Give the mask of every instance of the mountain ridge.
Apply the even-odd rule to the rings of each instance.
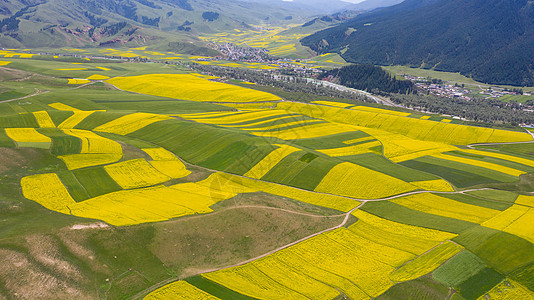
[[[531,1],[523,0],[453,0],[447,1],[407,0],[401,4],[362,15],[340,25],[319,32],[303,39],[302,43],[319,52],[340,52],[347,61],[385,65],[408,65],[414,67],[432,68],[439,71],[459,72],[484,83],[530,86],[534,85],[534,59],[528,54],[530,49],[534,49],[534,7]]]

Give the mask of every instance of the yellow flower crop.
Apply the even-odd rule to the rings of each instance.
[[[506,279],[496,286],[491,289],[487,294],[490,297],[482,296],[478,300],[488,299],[497,300],[509,300],[530,299],[534,299],[534,292],[517,282],[509,279]]]
[[[188,115],[180,115],[185,118],[191,119],[197,122],[209,124],[226,125],[233,125],[239,123],[261,119],[267,117],[271,117],[279,115],[287,115],[287,112],[279,110],[262,110],[256,111],[234,113],[227,115],[221,115],[220,117],[202,118],[188,117]],[[272,121],[273,119],[269,119]]]
[[[515,202],[515,204],[517,204],[534,208],[534,196],[531,196],[519,195]]]
[[[437,154],[432,157],[458,162],[469,165],[476,166],[488,169],[497,171],[503,173],[514,176],[519,176],[526,173],[526,172],[508,167],[492,163],[461,157],[451,155],[441,154]]]
[[[387,246],[405,251],[416,255],[420,255],[432,248],[436,246],[441,242],[456,237],[456,234],[399,223],[378,217],[361,210],[355,210],[352,214],[359,219],[357,222],[349,227],[352,232],[367,239]]]
[[[371,170],[361,166],[347,162],[339,164],[332,168],[315,189],[315,191],[328,193],[346,196],[363,199],[375,199],[399,194],[415,190],[416,187],[396,178],[384,174],[376,171]]]
[[[364,299],[378,296],[393,285],[387,275],[415,255],[375,243],[359,236],[344,228],[340,228],[320,235],[283,250],[254,262],[241,266],[205,274],[203,276],[218,283],[253,297],[268,299],[286,298],[291,296],[285,289],[291,285],[291,289],[314,299],[322,299],[306,287],[313,285],[315,280],[335,288],[356,299]],[[332,294],[335,293],[326,286],[316,283],[318,288]],[[308,277],[301,287],[296,283],[298,279]],[[279,270],[277,266],[282,266],[283,270]],[[266,274],[273,276],[269,278]]]
[[[431,116],[423,116],[419,119],[423,120],[427,120],[431,118]]]
[[[33,114],[39,125],[39,127],[44,128],[54,128],[56,127],[54,123],[47,112],[45,111],[39,111],[37,112],[33,112]]]
[[[436,247],[430,251],[405,264],[401,267],[390,274],[390,279],[399,282],[415,279],[429,273],[434,270],[447,260],[462,250],[463,247],[452,242],[447,241]]]
[[[164,161],[171,160],[178,160],[178,158],[171,152],[163,148],[143,148],[142,150],[146,153],[154,160],[166,160]]]
[[[94,166],[103,165],[113,163],[119,161],[122,157],[122,153],[99,153],[97,154],[91,153],[87,154],[78,154],[66,155],[58,156],[66,165],[69,170],[73,170],[87,167]]]
[[[69,135],[77,137],[81,139],[82,143],[82,148],[81,153],[122,153],[122,147],[119,143],[107,138],[100,136],[93,132],[85,130],[73,129],[63,129],[63,132]]]
[[[333,195],[316,193],[288,186],[278,184],[255,180],[234,175],[221,173],[216,173],[207,178],[216,186],[224,186],[225,189],[238,193],[262,191],[271,194],[289,198],[303,202],[347,212],[360,204],[359,202],[342,197]]]
[[[78,109],[68,105],[59,102],[55,102],[57,103],[52,103],[47,105],[55,109],[65,111],[74,111],[72,112],[78,111],[82,111]]]
[[[245,125],[238,125],[226,124],[221,126],[228,127],[236,127],[241,129],[245,129],[245,127],[252,127],[259,126],[263,124],[275,121],[280,121],[284,120],[286,121],[290,121],[290,119],[294,119],[296,115],[292,115],[290,116],[286,116],[271,118],[268,119],[263,121],[259,121],[251,123],[249,123]]]
[[[452,120],[448,119],[442,119],[441,122],[447,123],[451,123]]]
[[[354,128],[337,124],[330,124],[317,124],[288,129],[276,131],[262,132],[250,132],[253,134],[258,136],[269,137],[274,137],[285,140],[291,140],[309,138],[313,138],[325,136],[354,131],[357,131]]]
[[[425,141],[454,145],[464,145],[476,143],[493,143],[531,141],[532,137],[528,133],[501,130],[431,121],[400,116],[389,113],[373,112],[358,110],[321,106],[310,104],[287,102],[281,102],[276,106],[280,109],[284,109],[288,111],[302,114],[316,118],[320,118],[333,122],[360,126],[372,129],[378,129],[392,133],[403,135],[410,138]]]
[[[104,166],[104,168],[114,181],[118,183],[122,188],[127,189],[150,186],[165,182],[171,179],[169,176],[163,174],[156,169],[144,159],[134,159],[110,165]]]
[[[68,84],[83,84],[91,82],[89,81],[91,80],[83,79],[68,79]],[[86,68],[76,68],[78,69],[73,69],[75,70],[86,70]],[[72,69],[68,69],[71,70],[73,70]]]
[[[425,190],[432,191],[449,192],[453,192],[454,190],[450,183],[442,179],[436,179],[438,180],[434,180],[420,181],[410,182],[411,184],[421,188]]]
[[[342,108],[346,108],[351,106],[355,106],[352,104],[345,103],[330,101],[312,101],[311,103],[315,104],[331,106]]]
[[[126,115],[97,127],[93,130],[97,131],[117,134],[121,135],[125,135],[131,133],[135,131],[143,128],[153,123],[161,121],[166,120],[172,119],[172,117],[161,115],[146,113],[135,113]]]
[[[395,111],[394,110],[382,109],[373,107],[365,106],[357,106],[350,109],[357,110],[371,112],[375,112],[380,113],[393,115],[400,116],[406,117],[404,116],[409,116],[411,113]]]
[[[353,144],[360,143],[366,141],[372,140],[376,139],[372,136],[368,136],[366,137],[365,137],[343,141],[343,143],[348,145]]]
[[[246,173],[243,175],[245,176],[257,179],[262,178],[266,174],[274,167],[284,158],[292,153],[296,152],[301,150],[301,149],[286,145],[282,145],[274,144],[280,148],[274,150],[270,153],[258,163],[254,166]]]
[[[413,139],[400,134],[395,134],[377,129],[365,128],[359,128],[363,131],[371,135],[379,140],[383,146],[383,152],[385,157],[396,163],[429,155],[438,154],[447,151],[453,151],[458,149],[457,147],[441,143],[424,141]]]
[[[462,220],[479,224],[499,214],[500,211],[492,209],[469,204],[428,193],[424,193],[398,198],[391,201],[397,204],[419,211],[431,214]]]
[[[532,229],[534,226],[534,208],[517,204],[514,205],[497,215],[493,218],[481,224],[484,225],[483,226],[507,232],[516,235],[534,243],[534,233]],[[518,196],[522,198],[526,196]]]
[[[0,61],[0,66],[4,66],[7,65],[11,63],[11,61]]]
[[[92,80],[105,80],[110,78],[110,77],[102,75],[96,74],[94,74],[90,76],[85,79]]]
[[[51,145],[51,139],[48,137],[38,132],[33,128],[5,128],[6,133],[8,137],[15,141],[18,147],[30,147],[48,149]]]
[[[222,270],[202,275],[210,280],[223,285],[242,294],[261,299],[278,299],[282,300],[289,299],[308,299],[307,297],[289,288],[267,276],[252,264],[241,266]]]
[[[318,150],[317,151],[325,154],[332,157],[337,157],[354,155],[374,152],[370,149],[381,145],[380,141],[373,141],[371,142],[349,146],[337,148]]]
[[[32,200],[40,204],[48,209],[66,214],[69,214],[68,206],[76,203],[72,198],[56,173],[49,173],[47,174],[42,174],[29,176],[22,178],[21,182],[22,190],[24,197],[30,200]]]
[[[316,123],[317,120],[299,120],[301,121],[296,121],[292,122],[282,123],[274,125],[262,127],[247,128],[243,127],[247,125],[245,125],[242,127],[237,127],[242,130],[253,131],[258,131],[271,130],[283,128],[291,126],[298,125],[304,126],[309,125]]]
[[[75,110],[73,115],[68,118],[58,125],[58,128],[70,129],[73,128],[86,118],[93,113],[95,112],[93,111],[83,111]]]
[[[518,163],[529,166],[534,167],[534,160],[528,159],[523,158],[515,156],[503,154],[487,151],[482,151],[470,149],[465,149],[467,150],[461,150],[461,152],[464,152],[477,155],[486,156],[497,158],[501,159]]]
[[[121,89],[146,94],[173,98],[193,101],[226,102],[250,102],[277,101],[282,100],[278,97],[268,93],[213,81],[187,74],[154,74],[129,77],[116,77],[107,81]]]
[[[158,171],[163,174],[171,178],[182,178],[192,173],[187,170],[185,166],[181,161],[177,160],[155,160],[153,161],[149,161],[150,165]]]
[[[166,285],[152,292],[142,299],[147,300],[167,300],[172,299],[195,300],[213,300],[220,299],[207,293],[184,281],[178,281],[173,283]]]

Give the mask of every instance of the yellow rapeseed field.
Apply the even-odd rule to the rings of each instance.
[[[531,196],[519,195],[515,202],[515,204],[517,204],[534,208],[534,196]]]
[[[178,178],[182,178],[187,176],[192,173],[187,170],[185,166],[181,161],[177,160],[168,160],[166,161],[162,160],[156,161],[149,161],[150,165],[158,171],[163,174],[169,177],[174,179]]]
[[[325,136],[354,131],[357,131],[354,128],[347,126],[336,124],[325,123],[327,124],[318,124],[310,125],[294,128],[276,131],[262,132],[260,131],[251,133],[258,136],[269,137],[274,137],[285,140],[291,140],[309,138],[313,138]]]
[[[369,136],[365,137],[359,138],[343,141],[343,143],[349,145],[363,142],[376,139],[372,136]]]
[[[369,213],[359,210],[355,210],[352,214],[358,218],[357,222],[349,227],[350,231],[369,240],[394,248],[402,250],[415,255],[420,255],[444,241],[456,237],[456,234],[399,223],[378,217]]]
[[[213,300],[220,299],[207,293],[184,281],[177,281],[170,284],[164,286],[152,292],[142,299],[147,300],[167,300],[172,299],[195,300]]]
[[[18,147],[28,147],[41,148],[48,149],[51,144],[51,139],[48,137],[38,132],[33,128],[5,128],[6,133],[8,137],[15,141]]]
[[[76,110],[78,111],[74,111],[73,115],[68,118],[58,125],[58,128],[66,129],[70,129],[75,127],[76,126],[86,118],[93,113],[95,112],[93,111],[80,111]]]
[[[309,103],[331,106],[342,108],[345,108],[350,107],[355,105],[351,104],[345,103],[330,101],[313,101]]]
[[[394,110],[382,109],[373,107],[365,106],[357,106],[350,109],[357,110],[371,112],[375,112],[380,113],[393,115],[400,116],[407,116],[411,115],[411,113],[395,111]]]
[[[335,293],[332,287],[355,299],[365,299],[378,296],[394,284],[387,276],[408,260],[413,259],[416,255],[371,241],[356,234],[345,228],[341,228],[317,236],[254,262],[241,266],[208,273],[203,276],[220,284],[250,296],[265,299],[286,299],[305,296],[312,299],[324,299],[327,294],[329,300]],[[321,293],[311,288],[314,284]],[[293,295],[296,291],[301,295]]]
[[[463,247],[452,242],[447,241],[428,252],[405,264],[390,274],[391,280],[399,282],[411,280],[418,278],[434,270],[447,260],[461,251]]]
[[[534,167],[534,160],[528,159],[523,158],[515,156],[492,152],[490,151],[482,151],[470,149],[465,149],[467,150],[461,150],[461,152],[464,152],[477,155],[492,157],[501,159],[518,163],[529,166]]]
[[[497,210],[464,203],[443,197],[428,193],[423,193],[399,198],[391,200],[391,202],[419,211],[431,214],[462,220],[479,224],[497,215],[502,212]]]
[[[434,157],[446,160],[453,161],[469,165],[476,166],[492,170],[506,174],[514,176],[519,176],[526,173],[526,172],[508,167],[492,163],[477,160],[473,159],[444,154],[437,154],[431,156]]]
[[[33,112],[33,114],[39,125],[39,127],[44,128],[54,128],[56,127],[53,121],[50,117],[47,111],[39,111],[37,112]]]
[[[318,150],[317,151],[332,157],[337,157],[355,155],[366,153],[370,153],[375,152],[370,149],[372,148],[381,146],[381,143],[378,141],[373,141],[369,142],[355,145],[337,148]]]
[[[514,205],[482,224],[483,226],[507,232],[521,237],[533,243],[534,243],[534,233],[532,229],[534,225],[534,208],[517,204]],[[520,195],[518,199],[520,203],[521,197],[526,197]]]
[[[135,131],[143,128],[153,123],[161,121],[168,120],[172,119],[172,117],[162,115],[147,113],[134,113],[132,114],[126,115],[114,120],[99,126],[93,130],[96,131],[125,135],[131,133]]]
[[[109,77],[104,75],[94,74],[90,76],[85,79],[92,80],[105,80],[111,78]]]
[[[150,186],[165,182],[171,179],[169,176],[163,174],[156,169],[144,159],[135,159],[104,166],[104,168],[111,178],[120,185],[123,189],[129,189]]]
[[[383,146],[383,152],[385,157],[396,163],[429,155],[438,154],[443,152],[457,150],[457,147],[441,143],[424,141],[413,139],[400,134],[391,133],[383,130],[362,127],[361,130],[379,140]]]
[[[226,269],[202,275],[212,281],[216,282],[240,293],[252,297],[262,299],[277,299],[281,300],[290,299],[308,299],[307,297],[289,288],[267,276],[252,264]]]
[[[364,167],[348,162],[344,162],[339,164],[332,168],[315,189],[315,191],[329,193],[363,199],[375,199],[399,194],[415,190],[416,187],[406,182],[382,173],[368,169]]]
[[[270,153],[258,163],[243,175],[245,176],[257,179],[261,178],[266,174],[274,167],[284,158],[292,153],[296,152],[301,150],[301,149],[294,147],[286,145],[280,144],[275,144],[278,148],[274,150]]]
[[[491,289],[486,295],[481,296],[476,300],[484,300],[488,299],[497,300],[509,300],[530,299],[534,299],[534,292],[517,282],[510,279],[506,279],[499,284]],[[489,296],[489,298],[485,296]]]
[[[119,161],[122,157],[122,153],[90,153],[86,154],[80,154],[64,155],[58,156],[66,165],[69,170],[73,170],[82,168],[86,167],[102,165],[113,163]]]
[[[87,79],[68,79],[68,84],[83,84],[88,83],[91,81]],[[86,68],[77,68],[75,69],[68,69],[71,70],[86,70]]]
[[[373,129],[378,129],[389,132],[406,136],[410,138],[424,141],[435,142],[452,145],[464,145],[476,143],[497,143],[508,142],[529,141],[533,138],[527,133],[502,130],[438,122],[400,116],[389,113],[373,112],[350,109],[345,109],[308,104],[288,102],[282,102],[277,105],[277,109],[284,109],[290,112],[298,113],[310,116],[316,118],[321,118],[331,122],[335,122],[365,127]]]
[[[425,190],[432,191],[449,192],[453,192],[454,190],[450,183],[442,179],[436,179],[438,180],[434,180],[420,181],[410,182],[411,184],[421,188]]]
[[[218,184],[227,188],[232,185],[240,189],[234,188],[234,191],[239,193],[261,191],[272,194],[297,200],[303,202],[330,208],[341,211],[347,212],[360,204],[360,202],[346,198],[334,195],[317,193],[278,184],[260,181],[222,173],[215,173],[208,178],[224,184]],[[247,189],[244,188],[246,185]]]
[[[69,214],[68,206],[76,203],[72,198],[56,173],[48,173],[46,174],[42,174],[23,177],[21,181],[22,192],[25,198],[36,202],[48,209],[66,214]]]
[[[63,132],[69,135],[74,136],[78,138],[82,141],[82,148],[81,153],[122,153],[122,146],[117,142],[107,138],[101,136],[91,131],[75,129],[63,129]]]
[[[89,199],[69,206],[73,215],[86,218],[99,219],[116,226],[128,226],[142,223],[163,221],[173,218],[198,213],[202,214],[212,212],[210,206],[220,201],[234,197],[237,193],[233,191],[233,183],[225,183],[218,185],[212,174],[208,179],[199,182],[178,184],[167,187],[163,185],[115,192]],[[251,191],[243,186],[246,191]]]
[[[73,112],[77,111],[81,111],[81,110],[65,104],[58,102],[55,103],[52,103],[47,105],[55,109],[65,111],[73,111]]]
[[[11,61],[0,61],[0,66],[4,66],[7,65],[11,63]]]
[[[300,120],[298,121],[289,122],[285,123],[282,123],[274,125],[261,127],[262,126],[258,126],[251,128],[246,128],[245,126],[239,127],[238,128],[242,130],[253,131],[259,131],[279,129],[282,130],[287,127],[292,126],[299,125],[304,126],[313,124],[317,122],[317,120]]]
[[[146,94],[173,98],[193,101],[224,102],[250,102],[273,101],[280,101],[280,98],[272,94],[213,81],[188,74],[153,74],[128,77],[118,77],[108,80],[109,83],[114,85],[121,89]]]
[[[228,127],[236,127],[241,129],[245,129],[246,128],[260,126],[263,124],[275,121],[289,121],[296,118],[294,117],[298,115],[289,115],[291,116],[286,116],[270,118],[266,120],[254,122],[252,123],[248,123],[245,125],[237,124],[239,125],[226,124],[221,126]]]
[[[146,153],[154,160],[165,160],[163,161],[172,160],[178,160],[178,158],[171,152],[163,148],[143,148],[142,150]]]
[[[206,118],[184,115],[179,115],[184,118],[193,120],[197,122],[209,124],[223,125],[227,126],[255,120],[270,117],[269,120],[271,121],[276,119],[271,117],[282,116],[287,115],[287,112],[279,110],[258,110],[260,111],[237,112],[232,113],[232,114],[216,116],[209,116]]]

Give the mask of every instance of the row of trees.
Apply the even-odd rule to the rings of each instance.
[[[523,110],[524,106],[519,103],[508,103],[495,99],[476,99],[468,101],[457,98],[452,98],[440,97],[433,95],[420,95],[390,94],[391,101],[406,107],[422,111],[428,111],[434,113],[453,115],[473,121],[516,125],[525,123],[528,124],[534,124],[534,113]]]
[[[342,85],[357,89],[369,91],[375,91],[378,93],[398,93],[407,94],[416,93],[416,87],[411,81],[405,80],[398,80],[388,72],[379,67],[367,64],[354,64],[351,65],[325,72],[320,75],[317,79],[323,79],[328,78]]]

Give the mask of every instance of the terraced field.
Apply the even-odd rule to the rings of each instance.
[[[40,285],[38,296],[168,299],[381,299],[413,299],[426,292],[426,299],[532,299],[534,288],[534,205],[532,183],[534,160],[526,151],[514,151],[514,147],[499,148],[502,144],[534,147],[530,133],[433,121],[412,113],[365,106],[322,101],[307,104],[286,101],[277,96],[224,83],[218,78],[199,74],[143,73],[139,76],[86,76],[88,85],[75,89],[63,81],[48,93],[32,97],[30,103],[15,101],[0,104],[0,156],[6,163],[0,166],[2,189],[0,212],[7,226],[0,231],[0,252],[33,272],[70,288],[60,293],[57,289]],[[0,297],[29,290],[25,282],[32,282],[32,275],[0,262]],[[258,108],[257,103],[269,103],[268,108]]]

